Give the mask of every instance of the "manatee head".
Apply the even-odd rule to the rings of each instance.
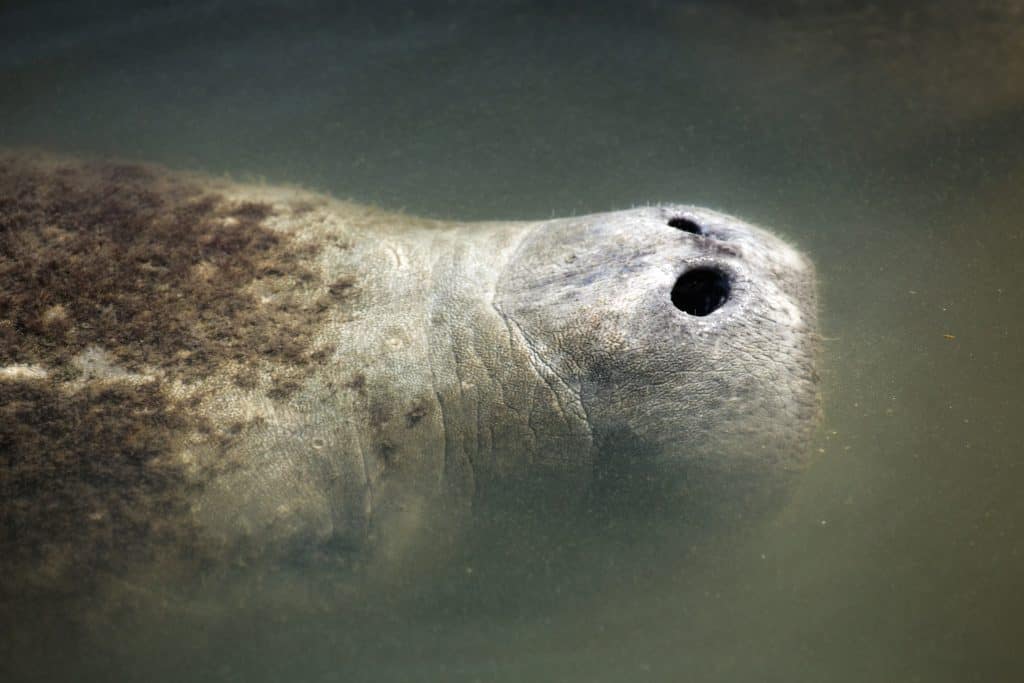
[[[659,206],[552,221],[526,238],[499,281],[496,302],[503,312],[517,322],[538,357],[578,392],[594,437],[596,474],[627,475],[670,491],[701,489],[720,499],[771,489],[806,462],[808,436],[819,415],[816,368],[816,301],[814,268],[804,256],[772,234],[728,215],[690,206]]]

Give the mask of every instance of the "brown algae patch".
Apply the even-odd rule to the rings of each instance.
[[[265,225],[276,211],[274,204],[237,200],[209,188],[215,185],[139,165],[50,161],[0,155],[0,369],[0,492],[0,570],[8,579],[0,596],[6,599],[26,587],[81,592],[99,575],[158,560],[198,560],[187,504],[205,476],[188,476],[174,450],[185,435],[197,435],[217,453],[227,453],[232,431],[215,429],[199,411],[200,399],[176,399],[166,389],[172,383],[189,386],[225,370],[238,374],[240,386],[270,388],[270,398],[287,399],[319,359],[310,341],[339,296],[321,283],[314,262],[320,248]],[[122,374],[92,377],[83,367],[82,358],[100,358]],[[344,286],[345,299],[357,290]]]
[[[303,304],[286,295],[296,284],[315,279],[308,265],[317,250],[261,225],[273,212],[273,206],[251,202],[235,203],[196,184],[143,167],[96,164],[70,164],[48,167],[12,159],[0,160],[0,360],[0,364],[40,363],[48,367],[62,366],[89,345],[102,347],[127,369],[157,368],[188,381],[190,376],[204,376],[227,361],[269,360],[293,366],[307,362],[309,332],[329,303]],[[280,301],[258,306],[247,288],[254,283],[269,291],[285,294]]]
[[[3,585],[12,591],[29,587],[66,592],[86,590],[99,574],[124,571],[131,564],[154,560],[153,554],[159,546],[183,547],[193,541],[193,532],[182,516],[186,484],[184,473],[161,458],[175,431],[187,427],[190,421],[182,411],[170,405],[156,384],[89,386],[71,394],[47,381],[32,380],[0,383],[0,488],[4,500],[0,506],[0,568],[6,578]]]

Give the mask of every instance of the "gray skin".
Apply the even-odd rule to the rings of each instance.
[[[550,221],[406,228],[401,222],[373,225],[372,233],[346,232],[354,248],[325,256],[321,266],[327,276],[356,273],[365,297],[355,318],[323,326],[321,340],[334,354],[287,404],[268,406],[274,417],[239,444],[246,467],[213,481],[193,509],[202,529],[228,543],[242,535],[273,547],[334,541],[358,549],[370,542],[392,555],[414,540],[438,509],[465,516],[512,485],[578,501],[588,492],[601,465],[630,460],[670,484],[700,477],[773,488],[806,460],[804,441],[817,416],[814,272],[806,259],[774,236],[731,216],[689,206],[657,206]],[[693,316],[672,305],[671,291],[679,275],[698,267],[720,270],[731,284],[728,302],[708,316]],[[331,391],[355,371],[365,377],[365,393],[379,402],[376,409],[352,391]],[[699,225],[704,235],[689,234],[667,224],[682,216]],[[253,410],[253,400],[241,396],[227,400],[228,412]],[[742,496],[740,490],[712,492],[713,496]],[[374,419],[374,409],[398,419]]]
[[[184,544],[171,526],[188,529],[187,543],[224,562],[285,559],[317,547],[402,562],[437,528],[457,528],[490,505],[549,500],[570,507],[627,481],[653,482],[662,494],[727,501],[778,489],[807,462],[806,439],[818,417],[815,278],[809,260],[775,236],[732,216],[687,205],[652,206],[555,220],[464,224],[412,218],[288,188],[248,185],[150,168],[17,158],[0,167],[12,201],[1,208],[33,248],[3,270],[29,290],[20,303],[6,304],[17,352],[0,369],[0,384],[28,393],[5,408],[40,421],[13,437],[19,472],[35,473],[28,442],[37,436],[50,454],[55,431],[83,428],[45,423],[47,410],[23,408],[48,396],[86,402],[74,415],[114,420],[133,445],[156,433],[147,471],[177,473],[151,507],[131,504],[150,536]],[[95,273],[74,287],[61,280],[36,293],[38,278],[17,273],[32,260],[95,266],[73,240],[132,217],[126,243],[160,234],[158,225],[184,205],[188,219],[163,247],[156,237],[130,273],[88,294]],[[33,577],[66,575],[92,537],[124,537],[114,508],[124,492],[104,497],[93,476],[66,522],[68,541],[39,541],[43,567]],[[214,252],[241,221],[280,239],[284,252],[260,252],[262,275],[231,280],[233,288],[205,301],[203,288],[249,252],[218,261]],[[707,316],[681,310],[672,299],[677,279],[699,268],[719,274],[728,291]],[[262,330],[299,342],[303,372],[294,373],[297,356],[255,352],[231,329]],[[156,409],[93,410],[111,386],[146,395],[167,401]],[[51,517],[58,506],[34,508],[30,499],[12,512],[11,529],[43,528],[31,515]],[[100,443],[86,459],[128,457],[140,448]],[[166,343],[170,351],[131,357],[116,339],[131,345]],[[146,342],[147,326],[195,318]],[[193,239],[198,256],[175,256],[170,249]],[[216,316],[204,313],[231,295],[239,302]],[[144,285],[154,303],[131,309]],[[172,509],[178,516],[153,524],[157,511]],[[188,192],[217,195],[216,209]],[[159,551],[143,555],[151,562],[167,555]],[[129,258],[127,247],[107,259]],[[90,250],[110,246],[104,236]]]

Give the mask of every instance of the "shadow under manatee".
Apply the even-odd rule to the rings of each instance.
[[[765,521],[784,498],[784,488],[705,471],[675,471],[667,477],[657,448],[623,427],[595,435],[598,455],[588,490],[571,492],[560,482],[530,480],[508,486],[477,510],[472,523],[443,563],[429,556],[447,554],[428,545],[394,575],[355,581],[328,556],[269,571],[254,566],[220,577],[181,602],[161,605],[145,595],[145,609],[134,615],[119,613],[75,632],[61,631],[33,643],[64,651],[53,678],[73,676],[79,680],[110,680],[110,675],[175,680],[268,679],[302,672],[340,676],[339,680],[401,680],[419,668],[454,677],[483,674],[509,656],[501,644],[508,638],[526,639],[516,652],[536,651],[541,659],[587,633],[586,628],[566,640],[564,629],[578,630],[580,616],[620,612],[642,621],[642,597],[683,591],[671,600],[672,609],[685,609],[689,587],[701,580],[701,550],[730,545]]]
[[[413,601],[431,615],[438,610],[499,615],[540,616],[607,599],[614,591],[669,577],[685,576],[692,551],[708,543],[750,532],[783,507],[792,475],[767,476],[759,472],[735,473],[704,467],[666,466],[660,449],[624,426],[594,436],[598,445],[591,483],[583,495],[574,495],[561,484],[532,480],[508,485],[476,512],[471,528],[433,590],[426,590]]]

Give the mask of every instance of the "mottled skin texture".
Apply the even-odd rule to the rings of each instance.
[[[805,461],[804,441],[817,416],[814,274],[807,260],[779,239],[736,218],[689,206],[657,206],[550,221],[459,224],[411,218],[287,188],[243,185],[145,167],[11,156],[0,159],[0,340],[0,439],[4,461],[1,533],[9,587],[81,584],[89,577],[145,566],[287,560],[316,549],[401,562],[439,520],[458,523],[511,490],[536,490],[573,504],[610,482],[608,474],[636,471],[683,496],[697,488],[722,499],[776,486]],[[679,275],[701,265],[726,274],[731,295],[721,308],[701,318],[674,307],[669,295]],[[702,235],[667,224],[686,217]]]

